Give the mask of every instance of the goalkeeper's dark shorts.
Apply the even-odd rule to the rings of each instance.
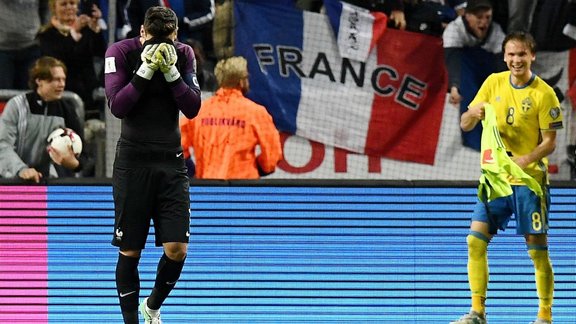
[[[112,245],[117,246],[122,250],[140,250],[144,248],[149,234],[151,220],[153,221],[156,247],[168,242],[178,242],[189,243],[190,217],[189,180],[182,152],[144,152],[127,149],[118,149],[114,164],[112,181],[115,210],[115,221]]]

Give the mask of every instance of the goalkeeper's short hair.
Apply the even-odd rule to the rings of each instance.
[[[220,87],[227,88],[234,88],[238,86],[243,79],[248,78],[247,62],[245,58],[240,56],[236,56],[220,60],[215,67],[215,75],[218,83]]]
[[[164,38],[168,37],[168,36],[178,29],[178,19],[175,12],[171,9],[166,7],[159,6],[150,7],[146,12],[143,25],[145,31],[155,37]]]

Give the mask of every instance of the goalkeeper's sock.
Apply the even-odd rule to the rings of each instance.
[[[120,307],[122,312],[125,323],[136,324],[138,323],[138,302],[140,290],[140,282],[138,270],[138,266],[140,258],[138,257],[129,257],[120,253],[119,252],[115,275]]]
[[[486,298],[489,273],[488,269],[487,250],[489,239],[479,232],[472,231],[467,237],[468,251],[468,262],[467,266],[468,270],[468,277],[472,298],[472,310],[482,315],[485,315],[485,302]]]
[[[156,310],[160,308],[167,297],[174,287],[180,276],[182,271],[185,260],[177,261],[171,259],[165,254],[163,254],[158,265],[155,283],[154,287],[149,297],[147,306],[151,309]]]
[[[539,297],[539,305],[538,318],[550,321],[552,320],[552,307],[554,288],[554,275],[547,246],[537,245],[527,245],[528,253],[534,264],[535,272],[535,279],[538,297]]]

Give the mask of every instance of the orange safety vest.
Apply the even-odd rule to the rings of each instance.
[[[279,133],[274,124],[272,118],[265,108],[245,97],[239,89],[221,88],[216,92],[214,96],[202,102],[201,109],[195,118],[190,120],[183,117],[180,121],[180,127],[182,135],[182,145],[186,159],[190,156],[190,146],[194,152],[196,168],[195,177],[201,179],[255,179],[259,178],[258,166],[264,173],[272,173],[281,159],[282,155]],[[261,153],[256,157],[258,145]]]

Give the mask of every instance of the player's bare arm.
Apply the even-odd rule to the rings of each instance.
[[[556,131],[542,131],[542,141],[533,151],[528,154],[512,158],[514,162],[520,166],[523,169],[531,163],[537,161],[539,161],[543,158],[551,154],[555,150],[556,144]]]
[[[471,131],[480,121],[484,119],[484,102],[471,106],[469,106],[468,110],[464,113],[461,116],[460,126],[463,131]]]

